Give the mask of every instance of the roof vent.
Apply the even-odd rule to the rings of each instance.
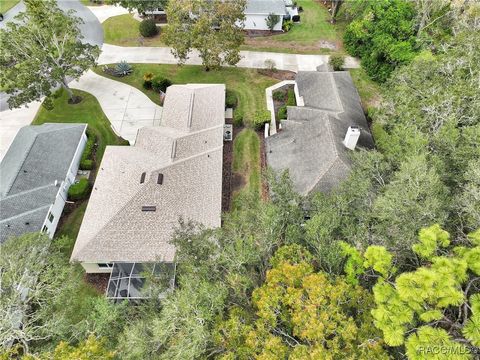
[[[156,206],[142,206],[142,211],[145,212],[155,212],[156,210]]]
[[[351,126],[348,128],[343,144],[344,142],[345,147],[346,147],[351,150],[355,150],[358,140],[360,136],[360,128],[357,126]]]
[[[161,185],[163,184],[163,180],[164,176],[163,173],[159,173],[158,176],[157,180],[157,184]]]
[[[143,184],[145,182],[146,172],[143,172],[141,175],[140,184]]]
[[[31,224],[29,222],[25,222],[25,226],[26,224],[27,226]]]

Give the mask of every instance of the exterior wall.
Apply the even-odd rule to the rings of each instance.
[[[100,268],[97,263],[86,263],[82,262],[81,264],[84,269],[86,273],[111,273],[112,269],[113,268]]]
[[[87,140],[86,132],[86,126],[84,132],[80,140],[64,181],[59,184],[59,188],[54,203],[51,205],[41,229],[47,228],[45,232],[51,238],[53,238],[67,199],[69,187],[74,183],[83,151]],[[50,214],[53,215],[53,220],[49,221]]]
[[[246,14],[246,18],[244,24],[244,30],[260,30],[269,31],[269,29],[266,22],[268,15],[262,14]],[[280,20],[275,26],[273,30],[276,31],[282,31],[283,17],[284,16],[279,16]]]

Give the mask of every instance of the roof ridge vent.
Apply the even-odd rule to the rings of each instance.
[[[187,126],[189,128],[191,128],[192,123],[193,111],[194,102],[195,96],[195,92],[192,92],[190,99],[189,111],[188,115]]]

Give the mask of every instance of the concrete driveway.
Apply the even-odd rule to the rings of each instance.
[[[280,70],[301,71],[315,71],[318,66],[328,63],[329,55],[313,55],[291,54],[268,52],[241,51],[242,58],[236,66],[247,68],[266,68],[265,60],[273,60],[276,68]],[[131,63],[149,63],[172,64],[177,64],[178,60],[172,55],[170,47],[122,47],[108,44],[104,44],[102,48],[102,53],[98,61],[99,64],[107,64],[116,63],[124,60]],[[185,63],[191,65],[202,65],[201,59],[196,51],[193,51]],[[358,60],[347,56],[345,66],[347,68],[355,68],[359,67]]]
[[[34,118],[42,102],[34,102],[26,106],[17,109],[4,111],[0,112],[0,161],[7,151],[20,128],[30,124]]]
[[[119,135],[126,139],[133,145],[137,134],[138,129],[147,126],[159,126],[162,112],[162,108],[154,103],[143,93],[135,88],[117,81],[114,81],[98,75],[90,70],[77,81],[70,83],[71,87],[88,92],[95,96],[101,105],[103,111],[110,121],[115,132]]]

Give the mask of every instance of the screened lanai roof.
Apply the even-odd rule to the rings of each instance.
[[[107,298],[117,301],[126,300],[139,300],[148,298],[152,296],[151,288],[148,284],[148,279],[165,287],[165,293],[174,287],[176,265],[173,263],[114,263],[108,284],[107,291]]]

